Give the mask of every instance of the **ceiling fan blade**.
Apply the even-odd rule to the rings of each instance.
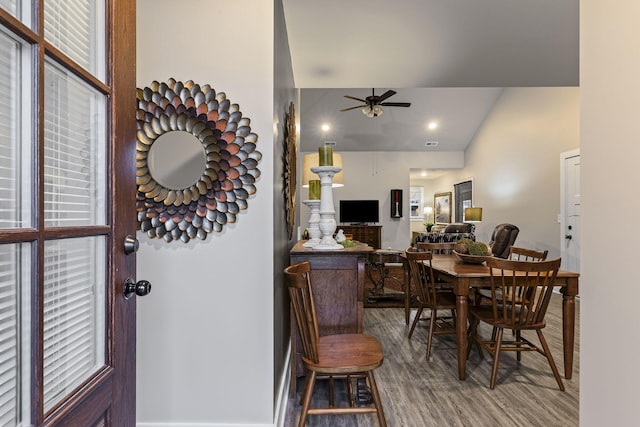
[[[343,109],[339,110],[342,112],[347,111],[354,109],[366,107],[367,106],[366,104],[364,105],[356,106],[348,108]]]
[[[347,95],[344,95],[345,98],[347,98],[359,101],[364,103],[368,102],[366,100],[362,99]]]
[[[382,106],[399,107],[410,107],[411,104],[407,102],[385,102],[385,103],[378,104]]]
[[[381,102],[392,96],[396,94],[396,92],[392,90],[388,90],[388,91],[378,97],[378,101]]]

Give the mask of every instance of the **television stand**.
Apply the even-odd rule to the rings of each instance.
[[[354,240],[367,244],[375,249],[381,249],[381,225],[364,225],[366,224],[356,225],[351,225],[338,225],[336,229],[342,229],[345,234],[351,234]]]

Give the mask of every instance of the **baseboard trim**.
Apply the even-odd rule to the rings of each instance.
[[[274,417],[274,427],[283,427],[284,425],[288,407],[288,398],[290,390],[290,385],[291,371],[290,367],[291,361],[291,341],[289,340],[287,351],[287,355],[284,366],[283,373],[280,380],[280,386],[279,386]]]

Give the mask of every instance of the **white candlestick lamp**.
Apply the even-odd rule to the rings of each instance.
[[[341,170],[341,167],[331,166],[319,166],[317,167],[312,167],[311,171],[319,175],[321,183],[321,192],[319,213],[320,215],[319,227],[321,235],[320,242],[312,248],[316,250],[335,250],[344,249],[344,247],[336,242],[333,236],[337,227],[335,216],[335,211],[332,192],[332,184],[333,176]]]

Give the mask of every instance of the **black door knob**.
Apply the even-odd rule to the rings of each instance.
[[[145,280],[141,280],[137,282],[130,278],[125,281],[124,288],[124,298],[128,299],[134,295],[143,296],[148,295],[151,291],[151,283]]]

